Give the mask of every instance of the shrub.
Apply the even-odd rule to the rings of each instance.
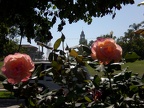
[[[16,84],[12,84],[7,82],[7,78],[3,83],[5,88],[10,91],[14,92],[15,97],[21,98],[19,97],[25,98],[25,105],[20,107],[37,108],[41,108],[45,107],[52,108],[78,108],[76,107],[85,108],[89,107],[94,108],[103,108],[107,107],[114,108],[140,108],[144,107],[144,87],[143,83],[144,81],[144,77],[140,78],[136,74],[132,76],[132,72],[127,70],[126,67],[123,71],[116,75],[112,75],[115,70],[121,68],[115,68],[112,61],[106,65],[102,64],[95,60],[89,59],[89,54],[91,54],[91,50],[87,47],[83,46],[86,52],[88,52],[83,55],[79,56],[77,52],[73,49],[68,47],[65,49],[69,52],[67,54],[62,50],[58,49],[60,43],[64,41],[64,37],[60,37],[55,43],[49,56],[49,61],[51,62],[51,66],[45,70],[40,70],[40,65],[33,73],[30,79],[34,79],[34,83],[30,85],[30,80]],[[49,86],[43,91],[41,89],[38,85],[38,80],[42,77],[47,75],[50,76],[52,80],[59,88],[51,90]],[[89,71],[103,71],[105,74],[105,78],[102,78],[95,74],[94,77],[89,76]],[[72,61],[68,59],[70,55],[73,58]],[[48,47],[41,43],[42,46]],[[96,64],[94,65],[91,64]]]
[[[134,52],[127,52],[124,58],[125,58],[126,62],[133,62],[137,60],[138,58],[139,60],[139,56]]]

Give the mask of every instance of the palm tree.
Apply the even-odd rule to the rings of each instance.
[[[131,25],[129,25],[129,28],[132,28],[134,30],[138,30],[140,28],[141,24],[141,23],[138,24],[134,23]]]
[[[144,21],[143,21],[140,23],[143,28],[144,26]]]

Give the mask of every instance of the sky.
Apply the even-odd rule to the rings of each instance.
[[[63,29],[62,32],[65,36],[66,37],[65,42],[65,47],[66,45],[66,44],[70,47],[74,46],[79,44],[80,35],[82,30],[84,31],[85,37],[89,43],[90,40],[94,40],[99,36],[103,35],[108,34],[112,31],[113,31],[113,35],[117,37],[117,38],[124,35],[124,31],[125,32],[129,29],[129,25],[131,25],[134,23],[138,24],[139,23],[143,21],[144,21],[144,5],[140,6],[137,6],[139,3],[143,1],[144,0],[135,0],[135,4],[131,5],[127,5],[123,6],[121,10],[117,10],[116,13],[116,15],[114,19],[112,19],[112,15],[107,15],[101,18],[93,18],[93,20],[91,24],[89,25],[83,21],[79,21],[76,23],[69,24],[67,21],[66,24]],[[51,45],[52,47],[54,43],[57,39],[61,37],[61,33],[59,32],[57,32],[57,26],[59,23],[59,21],[57,21],[57,22],[53,27],[51,30],[53,37],[53,38],[51,41]],[[24,38],[22,42],[22,44],[31,44],[29,43],[28,43],[26,38]],[[31,46],[32,45],[38,47],[36,43],[32,40]],[[47,51],[45,48],[44,50],[45,56]]]

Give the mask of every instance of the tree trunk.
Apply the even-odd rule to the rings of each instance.
[[[22,42],[22,38],[23,36],[21,34],[20,42],[18,50],[19,53],[20,51]]]

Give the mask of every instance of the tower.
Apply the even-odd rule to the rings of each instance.
[[[83,30],[82,29],[80,36],[79,44],[87,45],[87,40],[85,39],[85,35]]]

